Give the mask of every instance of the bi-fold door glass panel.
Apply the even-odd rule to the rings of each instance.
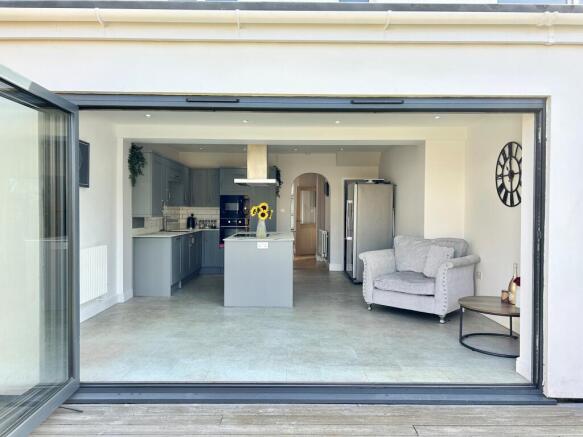
[[[72,287],[70,276],[70,224],[67,215],[69,189],[73,189],[68,171],[71,135],[71,114],[0,80],[0,337],[0,436],[16,430],[50,399],[54,399],[72,379],[71,339]]]

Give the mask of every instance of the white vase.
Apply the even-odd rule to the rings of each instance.
[[[259,219],[257,224],[256,235],[257,238],[266,238],[267,234],[266,229],[266,225],[265,220],[263,220]]]

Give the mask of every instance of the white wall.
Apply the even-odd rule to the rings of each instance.
[[[292,182],[300,175],[306,173],[317,173],[326,178],[330,185],[330,234],[329,238],[330,262],[330,270],[343,270],[344,251],[343,236],[344,217],[343,192],[345,179],[364,178],[378,178],[378,165],[369,167],[347,166],[337,167],[334,153],[303,154],[275,154],[270,156],[270,164],[277,165],[281,171],[283,182],[278,200],[277,223],[277,231],[290,231],[290,198]]]
[[[395,235],[403,235],[424,236],[425,178],[425,145],[411,145],[409,146],[392,146],[389,150],[382,153],[379,165],[379,177],[388,180],[396,185],[395,198]]]
[[[424,212],[424,233],[426,238],[452,237],[463,238],[464,232],[465,184],[465,140],[427,140],[425,146],[425,199]]]
[[[85,320],[119,301],[116,284],[117,268],[116,264],[117,252],[116,230],[117,184],[119,162],[116,155],[117,141],[113,125],[109,123],[104,123],[99,120],[87,117],[80,117],[80,124],[79,128],[80,138],[90,143],[90,187],[79,189],[80,249],[106,245],[108,257],[107,264],[107,294],[100,298],[82,305],[81,310],[81,321]]]
[[[583,397],[583,377],[580,371],[583,349],[576,347],[583,324],[579,311],[583,304],[580,282],[580,247],[583,240],[583,227],[579,226],[583,211],[583,186],[578,180],[583,147],[576,147],[583,135],[579,106],[583,98],[583,87],[575,86],[583,75],[583,60],[580,43],[567,45],[556,42],[581,41],[581,26],[574,25],[554,33],[552,26],[465,26],[462,31],[456,24],[416,27],[402,26],[383,28],[382,24],[353,26],[343,20],[340,25],[323,28],[316,25],[245,27],[238,31],[234,25],[221,28],[232,40],[252,34],[254,41],[207,43],[196,33],[200,28],[168,25],[156,27],[156,32],[148,32],[138,23],[106,29],[97,24],[73,29],[52,23],[29,23],[26,27],[7,23],[0,34],[0,51],[3,63],[54,91],[264,95],[376,96],[549,96],[547,133],[552,136],[548,145],[545,295],[546,299],[545,364],[545,394],[556,397]],[[138,32],[145,38],[159,38],[155,43],[135,40],[115,41],[116,35]],[[183,30],[190,36],[185,42],[162,41],[168,31],[180,36]],[[284,43],[274,43],[279,32],[290,38]],[[83,35],[84,39],[69,41],[60,40],[65,34],[74,37]],[[218,28],[206,25],[203,30],[207,36]],[[311,39],[310,43],[290,42],[293,38]],[[88,31],[96,38],[85,38]]]
[[[502,147],[511,140],[522,144],[522,115],[512,116],[508,115],[494,120],[484,120],[468,129],[468,135],[466,151],[464,235],[469,244],[471,252],[481,256],[481,261],[477,267],[478,277],[476,281],[476,291],[478,295],[499,296],[502,289],[506,289],[513,272],[513,263],[521,264],[521,206],[509,208],[500,201],[495,186],[495,164]],[[523,156],[532,155],[531,144],[523,144]],[[500,319],[496,320],[507,325],[507,318]],[[526,174],[532,169],[525,169]]]

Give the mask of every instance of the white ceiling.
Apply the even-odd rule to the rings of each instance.
[[[199,127],[207,129],[215,127],[236,132],[240,129],[242,136],[238,139],[215,139],[196,138],[179,140],[166,137],[162,139],[153,139],[141,138],[138,143],[159,151],[203,153],[245,153],[249,133],[266,128],[298,129],[303,127],[319,133],[318,128],[334,131],[337,127],[339,133],[354,129],[387,127],[442,128],[464,128],[488,119],[503,118],[514,115],[506,114],[425,113],[366,113],[246,112],[224,111],[215,112],[199,111],[152,111],[140,110],[118,111],[99,111],[99,116],[116,124],[131,126],[147,126],[151,128],[162,125]],[[423,141],[409,140],[357,141],[353,140],[329,140],[259,141],[268,144],[270,153],[329,153],[342,151],[349,152],[381,152],[392,146],[399,145],[422,145]]]
[[[363,113],[329,112],[276,112],[204,111],[109,110],[105,111],[81,111],[81,120],[85,114],[125,128],[126,132],[136,132],[132,141],[164,154],[197,153],[245,153],[246,144],[256,142],[269,144],[269,153],[304,153],[381,152],[392,146],[425,144],[423,130],[444,131],[454,128],[463,129],[486,121],[501,120],[511,117],[521,117],[521,114],[418,113]],[[393,132],[405,129],[409,135],[399,136]]]
[[[485,118],[505,118],[513,115],[507,114],[478,114],[456,113],[370,113],[306,112],[282,112],[202,111],[111,110],[98,112],[101,116],[115,123],[122,124],[141,124],[145,122],[152,124],[189,124],[209,126],[216,125],[230,125],[272,127],[283,126],[290,127],[307,126],[378,127],[400,126],[407,127],[413,126],[426,127],[466,127],[470,124],[479,122]]]
[[[346,152],[382,152],[393,146],[422,145],[423,141],[386,141],[382,142],[368,141],[362,141],[357,143],[348,141],[336,141],[332,142],[322,141],[312,141],[308,142],[296,141],[292,142],[275,141],[268,142],[268,153],[334,153],[343,151]],[[155,150],[170,149],[176,152],[205,153],[245,153],[247,145],[239,143],[217,143],[212,141],[196,140],[182,143],[171,143],[155,141],[149,142],[140,142],[136,144]]]

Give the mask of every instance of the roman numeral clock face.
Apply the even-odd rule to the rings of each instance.
[[[522,163],[522,150],[521,145],[516,142],[508,142],[502,149],[498,157],[496,164],[495,178],[496,188],[499,198],[506,206],[511,207],[518,206],[521,202]]]

